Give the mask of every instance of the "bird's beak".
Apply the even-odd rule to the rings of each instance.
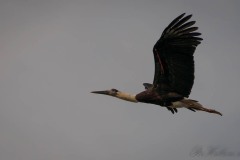
[[[103,91],[92,91],[91,93],[99,94],[110,95],[109,91],[107,90]]]

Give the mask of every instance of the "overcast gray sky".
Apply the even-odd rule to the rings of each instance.
[[[240,37],[239,0],[233,0],[120,0],[34,0],[0,0],[0,160],[151,160],[213,160],[235,160],[240,158],[240,106],[239,102],[240,78],[240,58],[239,47]],[[177,16],[184,12],[194,15],[192,19],[196,21],[203,38],[202,44],[198,46],[195,55],[196,70],[195,75],[196,79],[190,98],[198,100],[204,105],[222,112],[223,116],[200,112],[195,113],[185,109],[180,109],[178,113],[173,115],[164,108],[155,105],[130,103],[109,97],[91,94],[91,90],[98,90],[114,88],[132,93],[137,93],[144,90],[142,83],[146,82],[151,83],[153,79],[154,71],[152,48],[166,26]],[[210,155],[211,146],[229,153],[216,156]],[[192,150],[197,147],[202,148],[202,155],[195,156],[191,154]]]

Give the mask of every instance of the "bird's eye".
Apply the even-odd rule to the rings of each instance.
[[[111,89],[111,91],[115,92],[119,92],[118,91],[117,89]]]

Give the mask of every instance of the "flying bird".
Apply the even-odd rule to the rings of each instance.
[[[200,44],[203,39],[199,37],[202,34],[198,32],[197,33],[198,27],[194,27],[195,21],[189,21],[192,15],[185,16],[185,12],[172,21],[164,30],[160,38],[156,43],[153,48],[153,52],[155,65],[155,72],[153,82],[152,84],[148,83],[144,83],[145,91],[135,95],[119,91],[120,90],[114,89],[107,90],[101,91],[94,91],[90,93],[107,95],[122,99],[128,101],[133,102],[137,102],[148,103],[158,105],[165,107],[174,114],[178,112],[177,108],[186,108],[190,110],[195,112],[196,110],[201,111],[222,115],[221,113],[213,109],[210,109],[203,106],[197,101],[188,98],[192,89],[194,81],[194,59],[193,55],[197,46]]]

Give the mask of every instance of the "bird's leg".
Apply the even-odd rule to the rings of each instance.
[[[172,112],[172,114],[177,113],[179,111],[175,108],[170,107],[166,107],[168,110]]]
[[[222,116],[223,115],[219,112],[213,109],[210,109],[202,107],[202,108],[197,109],[197,110],[206,111],[204,112],[214,113]]]
[[[194,112],[197,112],[192,108],[186,108]]]
[[[172,103],[170,102],[163,102],[163,105],[167,107],[167,109],[173,113],[173,114],[178,112],[177,108],[173,108],[172,105]]]
[[[180,101],[187,107],[185,108],[187,108],[193,111],[193,110],[206,111],[204,112],[214,113],[222,116],[223,115],[219,112],[213,109],[206,108],[201,105],[201,104],[196,101],[189,99],[184,99]]]
[[[173,115],[175,113],[173,108],[169,107],[166,107],[168,110],[172,112]]]
[[[173,108],[173,109],[175,112],[176,114],[178,112],[177,108]]]

